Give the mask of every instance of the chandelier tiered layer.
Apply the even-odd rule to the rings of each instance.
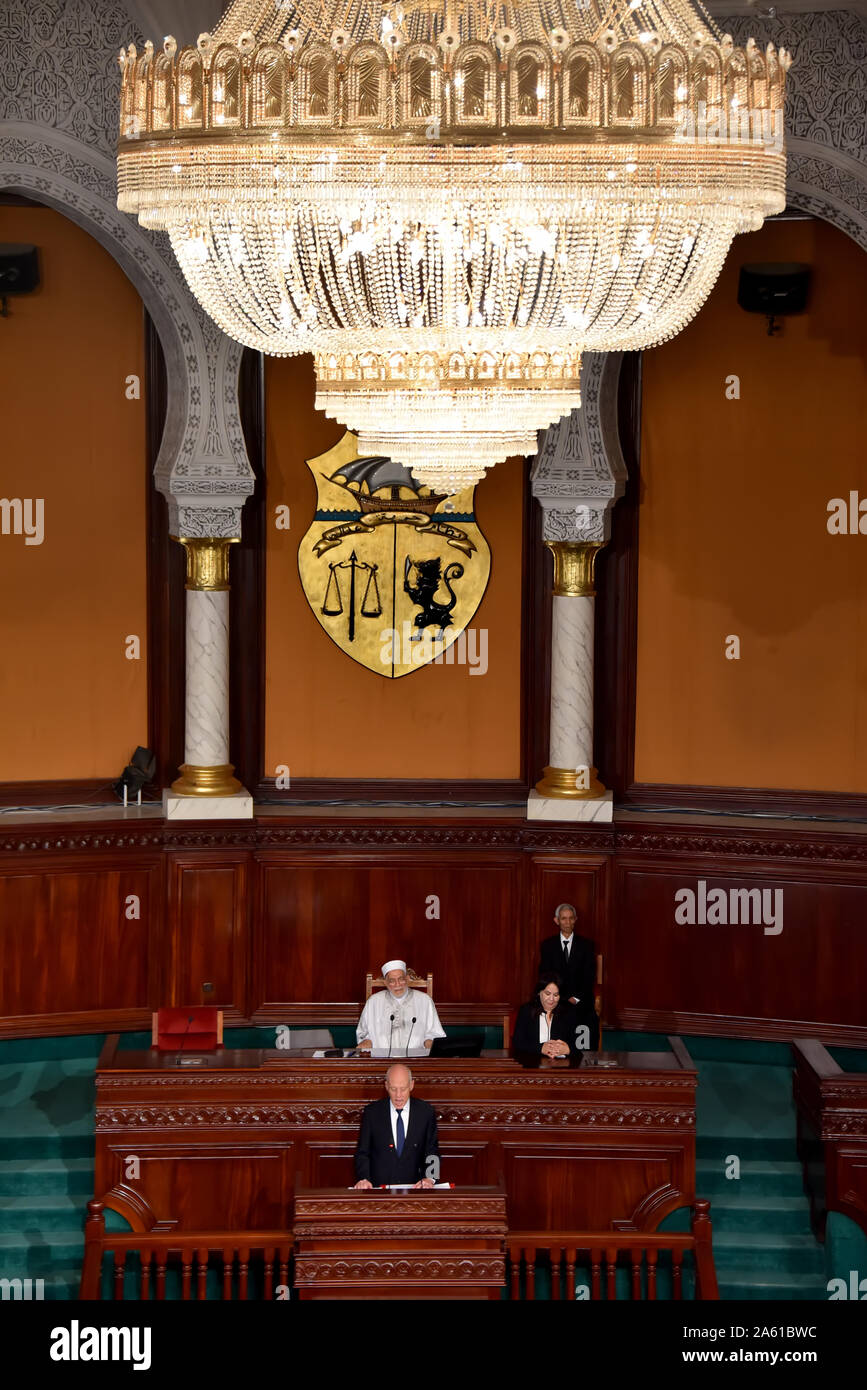
[[[787,53],[737,47],[686,0],[527,0],[412,0],[384,5],[373,0],[234,0],[214,33],[179,51],[174,39],[123,51],[118,205],[148,227],[167,231],[182,271],[201,306],[231,338],[269,354],[314,353],[318,407],[358,433],[360,453],[390,456],[438,491],[457,492],[506,456],[536,452],[537,432],[578,406],[581,352],[641,349],[674,336],[698,310],[715,282],[733,238],[784,208],[783,106]]]

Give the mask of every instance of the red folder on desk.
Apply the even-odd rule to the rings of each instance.
[[[213,1006],[193,1006],[186,1008],[164,1007],[153,1014],[152,1046],[162,1051],[209,1051],[223,1044],[223,1011]]]

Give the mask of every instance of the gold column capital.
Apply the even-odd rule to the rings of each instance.
[[[191,537],[176,536],[171,538],[183,545],[186,556],[186,589],[198,591],[224,591],[229,589],[229,546],[240,543],[238,537]]]
[[[545,545],[552,553],[554,560],[554,596],[595,596],[595,563],[598,552],[603,548],[604,542],[597,543],[582,541],[546,541]]]

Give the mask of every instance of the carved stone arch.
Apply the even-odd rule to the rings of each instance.
[[[154,322],[166,358],[167,392],[166,422],[155,468],[156,485],[167,498],[171,532],[188,536],[240,536],[242,503],[253,490],[253,478],[246,452],[238,409],[237,384],[242,347],[222,334],[194,302],[174,265],[168,245],[143,231],[133,219],[117,210],[113,161],[60,131],[27,122],[4,122],[0,147],[0,189],[33,198],[59,211],[97,240],[112,256],[140,294]]]
[[[824,220],[845,233],[867,252],[867,167],[844,153],[816,143],[798,138],[788,138],[787,143],[787,200],[789,204]]]

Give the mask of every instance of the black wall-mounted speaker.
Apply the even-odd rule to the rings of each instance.
[[[15,294],[25,294],[33,292],[39,285],[38,249],[32,244],[0,244],[0,298]]]
[[[804,312],[807,302],[810,278],[810,266],[800,263],[766,263],[741,266],[738,290],[738,305],[748,312],[764,314],[771,319]]]

